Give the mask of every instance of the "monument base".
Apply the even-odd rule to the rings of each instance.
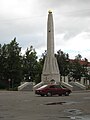
[[[55,81],[55,83],[60,83],[60,74],[42,74],[41,79],[42,77],[42,82],[44,82],[46,84],[50,83]],[[53,80],[53,81],[52,82],[52,80]]]

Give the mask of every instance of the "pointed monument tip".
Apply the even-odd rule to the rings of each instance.
[[[51,9],[50,11],[49,9],[48,13],[52,13]]]

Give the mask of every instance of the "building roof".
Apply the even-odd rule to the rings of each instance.
[[[77,61],[82,65],[87,65],[87,67],[90,67],[90,62],[83,60],[79,60]],[[70,62],[73,63],[78,60],[75,59],[70,59]]]

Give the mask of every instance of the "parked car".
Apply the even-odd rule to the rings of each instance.
[[[35,90],[35,94],[37,94],[43,96],[47,95],[48,96],[56,95],[56,94],[60,96],[62,95],[69,96],[69,95],[71,92],[71,90],[67,88],[60,85],[55,84],[52,84],[48,85],[44,85],[41,87]]]

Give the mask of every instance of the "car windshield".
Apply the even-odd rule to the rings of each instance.
[[[62,86],[60,85],[56,85],[56,88],[62,88]]]
[[[56,85],[56,88],[66,88],[62,85]]]
[[[62,88],[67,88],[65,86],[61,85]]]
[[[40,89],[47,87],[47,85],[44,85],[39,88]]]

